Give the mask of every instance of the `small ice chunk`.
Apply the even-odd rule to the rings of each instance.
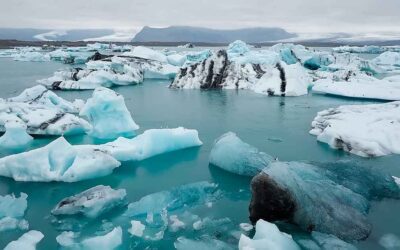
[[[101,236],[97,236],[85,239],[81,242],[77,242],[76,239],[79,236],[75,233],[71,232],[64,232],[60,234],[60,235],[56,237],[58,244],[63,247],[72,249],[97,250],[110,250],[118,248],[122,243],[122,227],[116,227],[110,232],[106,234]]]
[[[285,233],[279,231],[278,227],[276,225],[263,220],[259,220],[256,224],[256,233],[252,239],[242,234],[239,241],[239,250],[253,249],[254,250],[300,250],[300,248],[292,238],[291,236]]]
[[[140,46],[136,46],[132,51],[126,52],[123,53],[122,56],[138,57],[142,58],[147,59],[158,61],[164,63],[168,63],[167,57],[161,52],[146,47]]]
[[[56,206],[52,211],[53,214],[58,215],[63,215],[82,214],[88,217],[93,218],[97,217],[102,214],[124,203],[125,201],[126,193],[125,189],[114,190],[109,186],[98,185],[83,192],[73,196],[66,198],[59,202]]]
[[[29,227],[29,222],[23,219],[19,219],[10,217],[5,217],[0,219],[0,232],[1,232],[18,229],[21,230],[27,230]]]
[[[132,220],[131,223],[131,227],[128,231],[131,235],[139,237],[142,237],[143,235],[143,233],[146,227],[140,221]]]
[[[171,232],[176,232],[180,230],[181,229],[185,228],[185,223],[180,220],[177,215],[171,215],[170,218],[169,218],[171,222],[169,226]]]
[[[5,250],[34,250],[36,249],[36,245],[42,240],[44,236],[41,232],[33,230],[31,230],[20,237],[18,240],[10,242],[4,249]]]
[[[388,250],[391,250],[400,249],[400,238],[397,236],[393,234],[389,233],[382,236],[379,240],[379,244],[383,247]]]
[[[247,232],[252,230],[254,228],[253,225],[252,225],[248,223],[240,223],[240,227],[243,231]]]
[[[265,153],[261,152],[256,148],[244,142],[235,134],[231,132],[228,132],[216,140],[210,154],[210,158],[209,162],[214,165],[232,173],[248,176],[253,176],[257,174],[265,167],[274,160],[272,156],[268,155]]]
[[[0,137],[0,148],[17,149],[22,149],[26,147],[27,145],[33,141],[33,137],[28,134],[26,130],[27,128],[26,124],[20,122],[14,121],[9,121],[11,122],[7,122],[4,126],[6,130],[6,131],[3,136]]]
[[[140,128],[134,121],[130,113],[125,104],[124,97],[110,89],[102,87],[99,87],[94,90],[92,98],[88,99],[85,105],[82,109],[80,113],[81,116],[86,116],[92,126],[92,130],[88,133],[95,137],[105,139],[114,139],[121,136],[126,137],[135,136],[135,131]]]
[[[0,196],[0,218],[5,217],[19,218],[24,216],[25,211],[27,208],[27,199],[28,195],[24,193],[21,193],[19,198],[15,197],[14,194],[10,195]]]

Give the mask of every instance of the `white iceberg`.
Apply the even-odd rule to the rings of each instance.
[[[311,84],[311,80],[308,74],[300,64],[296,64],[288,65],[283,62],[281,63],[277,63],[275,67],[269,70],[250,88],[257,93],[260,93],[268,95],[287,96],[297,96],[306,95],[308,92],[308,88]]]
[[[136,57],[153,60],[158,61],[164,63],[168,63],[168,60],[166,56],[162,52],[158,51],[145,47],[141,46],[137,46],[131,51],[122,53],[122,56]]]
[[[400,102],[390,102],[392,103],[363,105],[345,105],[337,108],[333,108],[319,112],[312,123],[312,129],[310,133],[317,136],[318,140],[327,144],[336,149],[342,149],[351,153],[366,157],[381,156],[394,153],[400,155]]]
[[[0,148],[15,149],[17,150],[25,148],[30,143],[33,141],[33,137],[28,134],[26,130],[27,128],[26,124],[17,122],[15,121],[10,121],[5,124],[4,127],[6,131],[0,138]]]
[[[22,250],[20,249],[27,250],[34,250],[36,249],[36,245],[42,240],[44,236],[41,232],[33,230],[28,232],[21,236],[18,240],[10,242],[4,249],[5,250]]]
[[[34,51],[30,51],[26,52],[21,52],[17,54],[15,54],[13,58],[14,58],[15,61],[34,62],[45,62],[50,61],[50,58],[48,54],[40,52]]]
[[[160,154],[183,149],[203,145],[199,138],[197,130],[186,129],[181,127],[173,129],[150,129],[132,139],[129,139],[121,137],[112,142],[101,145],[90,145],[87,147],[93,147],[105,152],[107,152],[119,161],[139,161]]]
[[[21,230],[28,230],[29,228],[29,223],[24,219],[20,219],[9,217],[3,217],[5,218],[0,218],[0,232],[1,232],[18,229]]]
[[[379,65],[392,65],[400,67],[400,52],[384,52],[377,57],[373,59],[373,62]]]
[[[27,194],[23,193],[21,193],[19,198],[15,197],[14,195],[10,195],[0,196],[0,218],[6,217],[19,218],[24,216],[25,211],[27,208]]]
[[[64,232],[57,236],[56,240],[61,247],[66,249],[89,250],[108,250],[117,249],[122,243],[122,227],[117,227],[113,229],[113,230],[106,234],[101,236],[96,236],[82,240],[81,242],[76,242],[77,234],[73,232]]]
[[[230,132],[223,135],[217,139],[211,151],[209,161],[212,164],[225,170],[236,174],[248,176],[254,176],[257,174],[271,162],[275,159],[266,153],[261,152],[256,148],[242,141],[236,134]]]
[[[168,55],[167,58],[169,64],[180,67],[184,65],[186,61],[186,55],[182,55],[182,54],[175,53],[175,54]]]
[[[70,145],[62,136],[46,146],[31,151],[4,157],[0,159],[0,175],[12,178],[17,181],[35,181],[44,182],[55,181],[74,182],[104,176],[109,174],[116,168],[120,166],[121,163],[108,154],[96,149],[87,147],[79,148]]]
[[[112,170],[120,166],[120,161],[139,161],[156,155],[186,148],[198,146],[202,145],[196,130],[191,130],[180,127],[175,129],[154,129],[145,131],[144,133],[132,139],[128,139],[121,137],[112,142],[100,145],[78,145],[72,146],[62,137],[41,148],[18,154],[7,156],[0,159],[0,176],[10,177],[18,181],[38,181],[42,182],[55,181],[73,182],[83,180],[104,176],[112,173]]]
[[[252,239],[242,234],[239,241],[239,250],[246,250],[250,249],[255,250],[300,250],[300,248],[292,238],[291,236],[285,233],[279,231],[278,227],[276,225],[263,220],[259,220],[256,224],[256,233]]]
[[[124,97],[121,95],[107,88],[99,87],[94,90],[92,98],[88,99],[85,105],[80,112],[80,116],[86,116],[93,127],[89,133],[91,136],[104,139],[113,139],[121,136],[126,137],[135,136],[135,130],[139,129],[139,127],[134,121],[130,113],[125,104]]]
[[[250,49],[248,45],[244,42],[240,40],[237,40],[229,44],[227,51],[227,52],[229,56],[234,55],[242,55],[250,51]]]
[[[60,201],[52,211],[52,214],[57,215],[67,215],[82,214],[88,217],[93,218],[97,217],[102,214],[108,211],[125,203],[126,191],[123,189],[115,190],[108,186],[99,185],[82,192],[78,194],[64,199]]]
[[[36,86],[26,89],[19,95],[15,97],[9,98],[6,100],[9,102],[25,103],[30,104],[41,105],[52,108],[57,108],[66,112],[73,113],[79,113],[80,109],[84,104],[84,100],[77,99],[72,103],[60,97],[53,92],[49,90],[47,90],[44,86],[40,85],[36,85]]]

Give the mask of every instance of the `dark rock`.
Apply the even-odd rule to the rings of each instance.
[[[260,219],[272,222],[275,221],[289,221],[293,218],[296,208],[296,203],[289,191],[279,186],[279,184],[262,171],[252,179],[251,183],[252,197],[249,208],[250,216],[249,218],[252,223],[256,223]]]

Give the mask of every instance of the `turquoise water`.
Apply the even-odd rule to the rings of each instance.
[[[248,91],[227,91],[173,90],[167,88],[169,81],[145,81],[142,85],[115,88],[114,90],[122,94],[126,103],[141,131],[152,128],[171,128],[181,126],[198,130],[203,146],[161,155],[141,162],[126,162],[111,175],[102,178],[74,183],[23,183],[0,177],[0,195],[23,192],[28,193],[28,208],[25,218],[30,222],[30,228],[41,231],[45,236],[37,249],[57,249],[55,238],[59,233],[50,213],[51,209],[62,199],[99,184],[108,185],[114,188],[126,188],[129,202],[135,201],[148,194],[169,189],[178,185],[205,180],[219,184],[220,189],[226,194],[223,199],[216,202],[212,208],[200,209],[195,213],[201,217],[230,218],[235,229],[239,230],[239,223],[248,222],[249,185],[250,179],[236,176],[208,165],[208,157],[214,140],[227,131],[234,131],[245,141],[274,156],[281,160],[335,161],[345,159],[362,164],[373,166],[376,171],[381,171],[400,176],[400,157],[395,155],[372,159],[365,159],[339,151],[330,149],[327,145],[317,142],[316,138],[308,134],[311,122],[318,111],[343,104],[371,103],[367,101],[316,95],[310,95],[292,98],[268,97]],[[57,69],[67,66],[55,62],[37,63],[15,61],[2,58],[0,62],[0,98],[14,96],[26,88],[35,85],[35,80],[49,76]],[[358,244],[360,249],[380,249],[378,242],[380,237],[387,233],[393,233],[400,237],[400,218],[397,213],[400,209],[400,201],[386,200],[373,203],[368,217],[373,225],[373,232],[367,240]],[[82,236],[90,235],[102,229],[102,219],[117,220],[122,211],[115,211],[96,220],[86,221],[78,217],[77,224],[87,223],[83,229]],[[165,234],[164,240],[143,244],[155,248],[170,249],[179,234]],[[69,100],[77,98],[85,99],[91,96],[92,91],[73,92],[56,92],[62,97]],[[135,240],[128,235],[129,220],[125,220],[123,225],[124,249],[131,249],[136,245]],[[0,248],[20,236],[22,232],[8,232],[0,234]],[[104,142],[85,136],[73,136],[66,139],[75,144]],[[31,148],[42,146],[55,138],[49,137],[37,137]],[[3,151],[0,156],[4,156],[11,153]],[[223,230],[217,234],[230,234]]]

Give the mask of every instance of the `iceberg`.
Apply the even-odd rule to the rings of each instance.
[[[99,185],[82,192],[78,194],[64,199],[60,201],[52,211],[52,214],[57,215],[67,215],[82,214],[90,218],[94,218],[108,211],[125,203],[126,191],[123,189],[115,190],[108,186]]]
[[[74,182],[104,176],[109,174],[116,168],[120,166],[121,163],[108,154],[94,148],[84,147],[75,147],[69,144],[62,136],[46,146],[31,151],[4,157],[0,159],[0,175],[12,178],[17,181],[31,181],[44,182],[55,181]]]
[[[29,228],[29,223],[24,219],[20,219],[9,217],[3,217],[5,218],[0,218],[0,232],[1,232],[18,229],[21,230],[28,230]]]
[[[399,67],[400,67],[400,52],[384,52],[377,57],[373,59],[373,62],[379,65],[393,65]]]
[[[263,219],[268,221],[287,220],[299,225],[304,230],[332,234],[344,240],[361,240],[367,238],[371,230],[371,226],[367,219],[367,215],[369,208],[369,200],[378,200],[384,198],[400,198],[400,189],[391,176],[358,166],[340,163],[326,164],[319,166],[298,162],[274,162],[264,169],[262,173],[253,178],[251,185],[253,195],[250,205],[250,219],[253,223],[259,219]]]
[[[3,136],[0,137],[0,148],[5,148],[9,149],[18,150],[23,149],[33,141],[33,137],[28,134],[26,130],[27,128],[26,124],[21,123],[13,121],[12,121],[5,123],[4,127],[6,131]]]
[[[184,55],[179,54],[175,53],[177,54],[172,54],[167,56],[168,63],[172,65],[180,67],[184,65],[187,57]]]
[[[50,56],[45,53],[34,51],[29,51],[23,52],[23,51],[19,53],[14,55],[14,57],[13,57],[15,61],[34,62],[46,62],[50,61]]]
[[[124,97],[121,95],[109,89],[103,87],[99,87],[94,90],[92,98],[88,99],[85,105],[80,112],[80,116],[87,117],[92,127],[91,131],[89,133],[91,136],[104,139],[114,139],[120,137],[129,137],[135,135],[135,130],[139,130],[139,127],[132,118],[130,113],[125,104]]]
[[[145,47],[141,46],[137,46],[131,51],[123,53],[122,56],[137,57],[145,59],[148,59],[161,62],[162,63],[168,63],[168,60],[166,56],[161,52]]]
[[[0,196],[0,232],[17,229],[23,230],[27,230],[30,224],[26,220],[22,219],[24,215],[27,208],[27,194],[21,193],[19,198],[15,197],[14,194],[10,195]]]
[[[240,40],[237,40],[229,44],[227,51],[227,52],[229,56],[234,55],[242,55],[250,51],[250,49],[248,45],[244,42]]]
[[[285,233],[279,231],[278,227],[276,225],[263,220],[258,220],[256,224],[256,232],[252,240],[245,235],[242,234],[239,241],[239,250],[245,250],[249,249],[260,250],[300,250],[300,248],[292,238],[291,236]]]
[[[41,148],[18,154],[7,156],[0,159],[0,176],[10,177],[18,181],[37,181],[41,182],[56,181],[73,182],[100,177],[111,174],[114,169],[120,166],[120,161],[139,161],[156,155],[186,148],[198,146],[202,145],[196,130],[191,130],[180,127],[175,129],[151,129],[132,139],[120,137],[115,141],[99,145],[71,145],[62,137]]]
[[[131,223],[131,228],[128,230],[130,234],[134,236],[141,237],[143,236],[143,233],[145,229],[145,225],[144,225],[139,221],[132,220]]]
[[[29,250],[34,250],[36,249],[36,245],[43,239],[44,235],[40,232],[35,230],[31,230],[20,237],[18,240],[10,242],[4,249],[5,250],[22,250],[20,249]]]
[[[205,182],[198,182],[179,186],[167,191],[163,191],[151,194],[143,197],[139,200],[128,205],[128,209],[125,213],[126,216],[132,217],[145,216],[149,213],[153,214],[161,214],[163,210],[170,211],[174,211],[182,208],[186,206],[193,206],[207,203],[208,202],[217,199],[219,194],[216,184]]]
[[[140,161],[156,155],[178,150],[203,145],[199,138],[197,130],[186,129],[181,127],[173,129],[150,129],[132,139],[129,139],[121,137],[114,141],[101,145],[89,145],[85,147],[95,148],[100,151],[107,152],[119,161]]]
[[[381,156],[394,153],[400,155],[400,124],[399,120],[400,116],[400,102],[389,102],[391,103],[379,104],[357,105],[348,105],[340,106],[336,108],[332,108],[319,112],[311,124],[312,128],[310,134],[317,136],[317,140],[328,144],[333,148],[341,149],[360,156],[367,157],[372,157]]]
[[[79,113],[80,109],[84,104],[84,100],[77,99],[72,103],[60,97],[53,92],[49,90],[47,90],[44,86],[40,85],[36,85],[36,86],[26,89],[19,95],[15,97],[9,98],[6,100],[9,102],[24,103],[37,105],[41,105],[52,108],[57,108],[65,112],[72,113]]]
[[[210,164],[214,165],[232,173],[241,175],[250,176],[254,176],[261,172],[263,168],[269,165],[274,159],[273,157],[265,153],[261,152],[256,148],[242,141],[236,134],[230,132],[223,135],[219,138],[215,142],[211,151],[209,160]]]
[[[308,88],[311,84],[311,80],[308,74],[300,64],[296,64],[288,65],[283,62],[276,64],[274,68],[266,71],[266,72],[251,88],[254,92],[268,95],[285,96],[297,96],[306,95],[308,92]]]
[[[380,54],[387,51],[400,52],[400,47],[398,46],[372,46],[374,45],[367,46],[367,45],[362,47],[352,46],[342,46],[334,48],[333,47],[333,51],[340,53],[356,53],[375,54]]]
[[[323,79],[317,80],[312,88],[313,92],[320,94],[327,94],[347,97],[358,98],[374,99],[381,100],[390,100],[388,101],[400,100],[400,87],[399,82],[396,78],[382,79],[378,79],[374,77],[361,74],[357,74],[353,75],[350,73],[346,79],[337,81],[330,79]]]
[[[91,250],[108,250],[117,249],[122,243],[122,227],[117,227],[113,229],[113,230],[106,234],[101,236],[96,236],[82,240],[81,242],[76,242],[76,238],[79,236],[76,233],[67,231],[62,233],[56,237],[56,240],[61,247],[67,249]]]

